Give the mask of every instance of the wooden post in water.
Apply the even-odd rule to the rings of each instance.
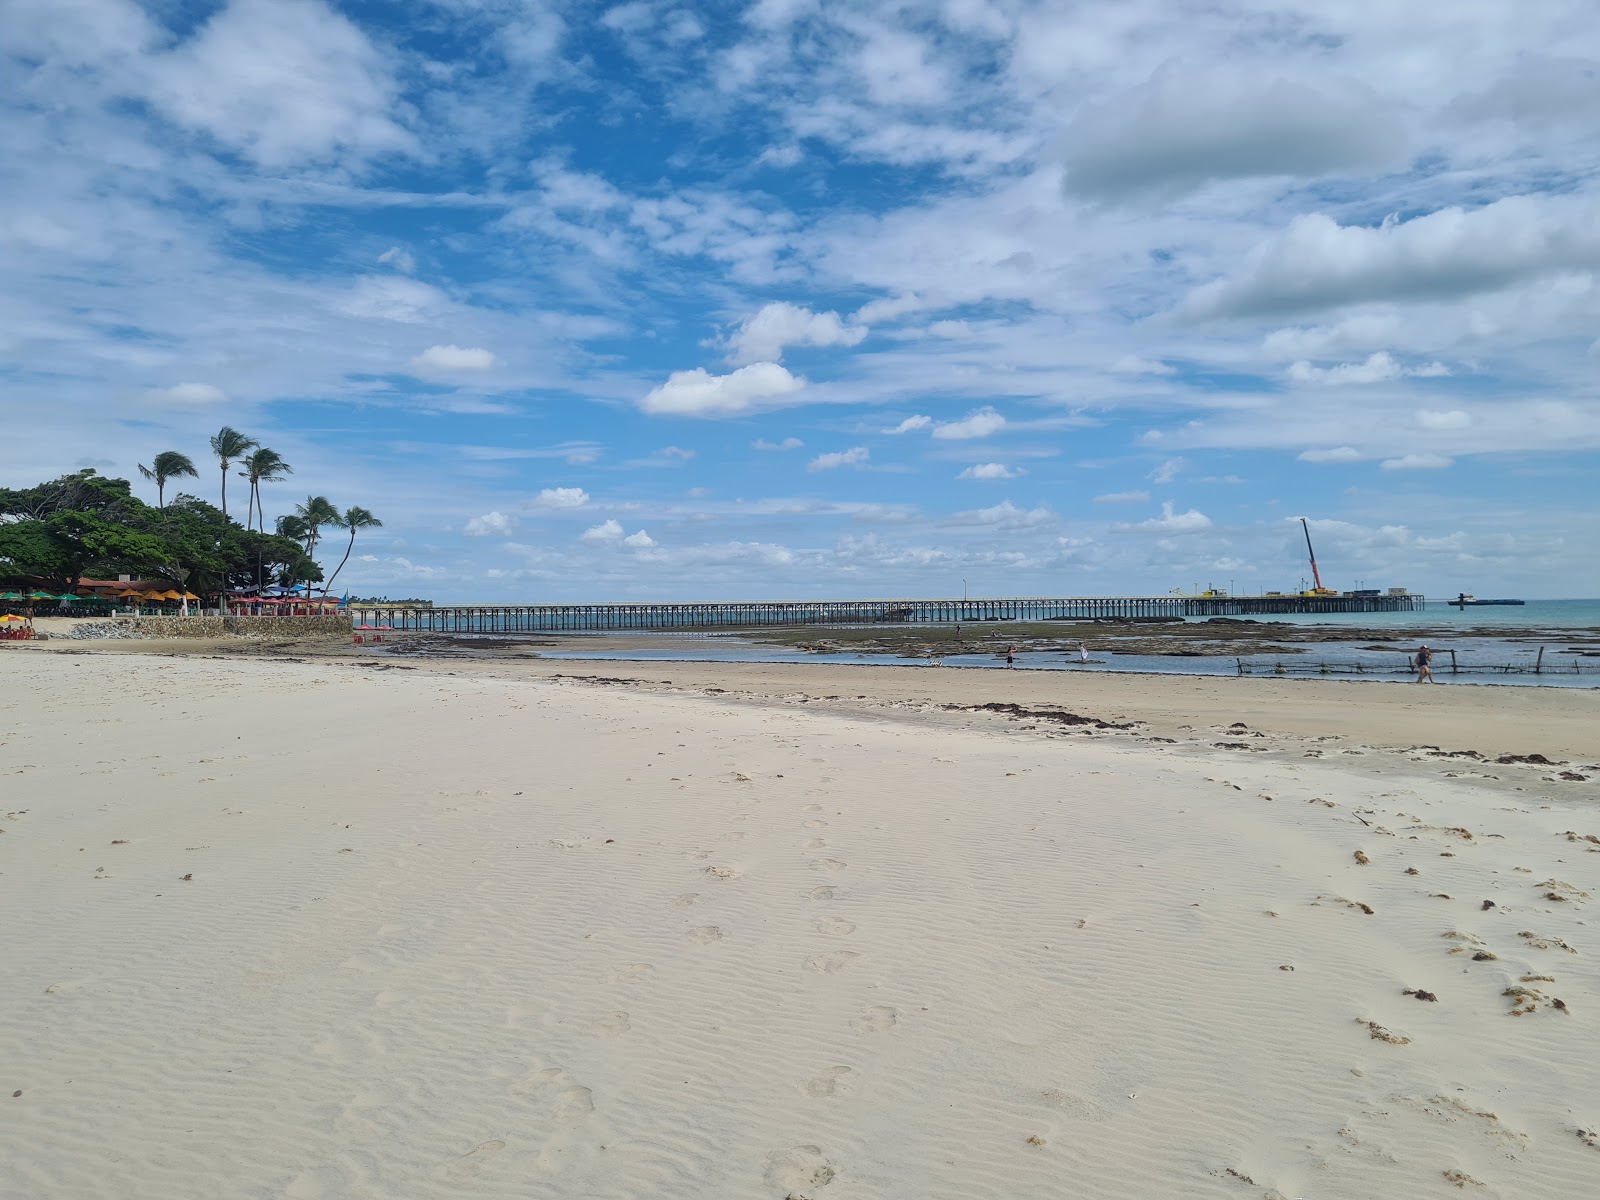
[[[1536,661],[1535,674],[1542,673],[1542,660],[1545,650],[1545,646],[1540,646]]]
[[[1449,652],[1451,654],[1452,664],[1452,673],[1453,675],[1458,673],[1458,668],[1456,654],[1456,652],[1452,647]]]

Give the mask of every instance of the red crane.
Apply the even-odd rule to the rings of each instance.
[[[1313,573],[1314,588],[1312,594],[1318,595],[1329,594],[1337,594],[1335,590],[1326,588],[1322,585],[1309,533],[1309,528],[1306,518],[1301,517],[1301,521],[1307,545],[1311,568]]]

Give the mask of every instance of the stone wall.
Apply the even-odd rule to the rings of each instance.
[[[228,616],[154,617],[148,616],[119,618],[116,623],[127,627],[132,636],[143,638],[214,638],[226,636],[264,636],[284,638],[306,638],[350,635],[352,624],[350,616],[325,614],[310,616]]]

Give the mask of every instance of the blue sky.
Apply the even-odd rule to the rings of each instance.
[[[86,465],[124,476],[169,447],[201,459],[208,434],[229,423],[284,453],[296,474],[265,492],[269,516],[314,491],[381,515],[345,573],[355,591],[466,600],[701,598],[1163,592],[1175,586],[1293,589],[1305,573],[1296,517],[1310,516],[1329,583],[1539,596],[1599,595],[1600,291],[1600,30],[1590,1],[1519,5],[1241,0],[1084,5],[1013,0],[594,4],[504,0],[146,0],[0,0],[0,272],[0,481],[21,484]]]

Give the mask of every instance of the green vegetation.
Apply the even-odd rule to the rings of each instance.
[[[351,531],[339,569],[348,561],[357,530],[382,525],[375,515],[358,506],[341,513],[324,497],[311,497],[290,516],[279,517],[275,534],[265,534],[259,484],[284,478],[292,470],[279,454],[227,426],[211,439],[211,448],[222,467],[222,500],[225,507],[228,470],[237,462],[250,485],[250,502],[243,527],[219,507],[183,492],[166,502],[165,487],[171,480],[199,476],[191,459],[177,451],[164,451],[138,470],[157,485],[158,506],[152,508],[134,495],[128,480],[103,477],[90,468],[27,488],[0,488],[0,581],[43,581],[56,592],[71,591],[81,578],[115,578],[120,575],[172,581],[176,586],[203,594],[230,588],[321,583],[325,576],[314,555],[323,530],[332,527]]]

